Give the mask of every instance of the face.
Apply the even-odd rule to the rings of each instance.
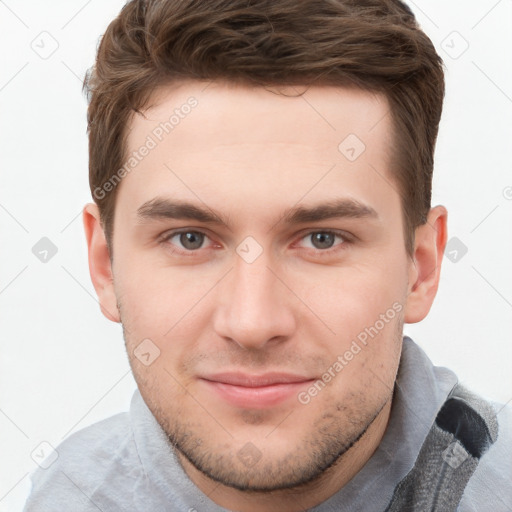
[[[145,112],[132,118],[128,140],[128,155],[137,154],[137,162],[124,177],[117,192],[113,245],[114,285],[132,368],[143,398],[176,447],[181,459],[211,478],[234,488],[258,490],[285,489],[314,479],[354,445],[390,401],[400,354],[410,263],[405,251],[400,198],[390,170],[391,121],[385,97],[358,90],[332,87],[311,87],[302,98],[290,88],[285,95],[259,88],[214,83],[186,82],[160,89]]]

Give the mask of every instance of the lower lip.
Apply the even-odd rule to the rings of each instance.
[[[281,383],[272,385],[257,387],[247,387],[206,380],[202,380],[207,386],[215,392],[223,399],[236,407],[244,408],[263,409],[278,405],[291,398],[296,397],[301,390],[312,382],[313,380],[290,383]]]

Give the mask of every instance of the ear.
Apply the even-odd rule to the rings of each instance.
[[[414,253],[409,268],[409,278],[408,295],[406,303],[404,321],[408,323],[415,323],[424,319],[429,312],[437,292],[440,277],[441,265],[447,240],[447,209],[443,206],[436,206],[430,210],[425,224],[418,227],[415,233]]]
[[[101,311],[106,318],[114,322],[120,322],[120,317],[114,287],[113,276],[109,252],[103,228],[101,224],[99,210],[96,204],[89,203],[83,208],[83,220],[88,249],[89,270],[92,282],[99,300]]]

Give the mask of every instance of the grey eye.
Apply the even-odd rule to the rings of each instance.
[[[334,233],[326,232],[315,232],[310,235],[310,239],[313,246],[318,249],[329,249],[334,245],[336,236]]]
[[[185,248],[189,250],[195,250],[201,248],[204,242],[205,236],[203,233],[192,231],[188,231],[190,232],[185,232],[175,235],[179,237],[179,241],[181,245]]]

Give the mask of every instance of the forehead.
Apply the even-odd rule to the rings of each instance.
[[[130,124],[129,146],[134,145],[140,137],[152,132],[155,138],[173,139],[176,143],[175,150],[179,150],[180,134],[187,136],[185,126],[195,122],[201,124],[201,134],[208,136],[200,142],[214,146],[223,139],[235,144],[250,142],[266,142],[270,140],[314,146],[319,143],[324,143],[331,149],[349,129],[363,141],[373,142],[373,137],[387,133],[390,127],[389,106],[385,95],[355,88],[327,86],[277,86],[273,87],[251,86],[219,81],[214,82],[184,81],[171,85],[160,87],[153,93],[146,109],[142,114],[135,114]],[[240,126],[251,127],[251,131],[239,131]]]
[[[387,200],[386,195],[397,191],[382,189],[383,182],[391,180],[389,166],[392,131],[388,104],[385,96],[353,88],[318,86],[308,88],[293,86],[269,89],[218,82],[189,81],[160,88],[154,93],[147,109],[132,118],[127,143],[127,161],[130,157],[134,165],[122,180],[119,201],[127,194],[134,209],[152,197],[184,195],[189,199],[213,198],[219,207],[234,192],[260,199],[258,214],[262,215],[261,197],[269,208],[287,201],[296,201],[307,192],[309,199],[321,198],[337,187],[338,191],[365,201],[370,191],[375,192],[373,201],[377,208]]]

